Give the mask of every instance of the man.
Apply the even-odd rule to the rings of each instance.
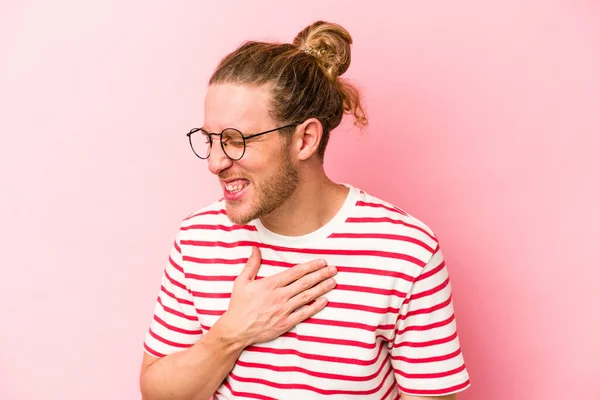
[[[211,78],[205,101],[204,128],[191,130],[188,136],[195,155],[208,161],[209,170],[220,179],[225,198],[189,216],[182,223],[165,270],[152,324],[146,338],[140,386],[145,400],[210,398],[307,399],[326,397],[340,399],[456,399],[456,393],[470,386],[458,340],[448,275],[436,237],[426,225],[400,209],[351,186],[337,184],[325,176],[323,158],[330,131],[339,125],[344,113],[352,114],[359,125],[367,123],[357,90],[339,77],[349,68],[351,36],[337,24],[317,22],[300,32],[292,44],[249,42],[224,58]]]

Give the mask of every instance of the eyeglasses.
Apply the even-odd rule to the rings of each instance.
[[[220,133],[211,133],[202,128],[193,128],[187,135],[192,150],[196,156],[202,159],[207,159],[210,155],[211,150],[213,143],[213,136],[219,137],[221,146],[224,153],[227,157],[234,161],[240,160],[246,152],[246,140],[283,129],[296,126],[300,124],[299,122],[266,131],[246,136],[243,135],[239,130],[232,128],[226,128]]]

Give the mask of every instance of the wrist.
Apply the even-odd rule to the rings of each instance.
[[[248,339],[244,337],[243,332],[240,332],[236,329],[234,324],[230,322],[226,311],[215,323],[209,332],[214,334],[214,340],[218,342],[224,349],[234,352],[240,352],[252,343]]]

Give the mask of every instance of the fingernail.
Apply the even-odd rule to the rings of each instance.
[[[332,274],[335,274],[337,272],[337,268],[334,266],[330,266],[328,271]]]

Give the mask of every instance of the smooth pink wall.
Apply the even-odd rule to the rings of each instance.
[[[137,383],[143,336],[149,323],[161,273],[180,218],[220,195],[206,165],[191,154],[184,133],[202,122],[203,97],[207,78],[219,59],[246,38],[292,40],[295,34],[315,19],[334,20],[349,29],[355,40],[350,77],[362,87],[372,123],[362,134],[346,123],[334,135],[325,163],[331,175],[399,205],[428,223],[440,236],[450,268],[462,345],[474,385],[460,400],[594,398],[600,391],[600,313],[598,243],[600,236],[600,21],[600,7],[596,1],[531,0],[426,2],[272,1],[104,2],[8,0],[0,4],[0,93],[1,167],[0,398],[8,400],[72,400],[139,399]]]

